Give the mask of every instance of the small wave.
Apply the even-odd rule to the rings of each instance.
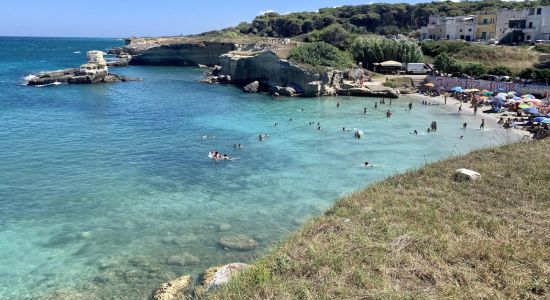
[[[53,83],[41,85],[36,85],[33,87],[42,87],[51,86],[55,86],[63,84],[64,83],[58,82],[53,82]]]
[[[30,74],[32,75],[28,75],[22,78],[26,81],[27,82],[28,82],[33,79],[37,77],[38,76],[34,75]]]
[[[75,51],[72,53],[76,54],[80,54],[82,52],[80,51]]]

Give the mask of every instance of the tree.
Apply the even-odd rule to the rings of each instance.
[[[404,63],[419,62],[422,60],[423,56],[420,46],[416,42],[410,41],[401,41],[378,37],[360,37],[351,45],[351,51],[353,56],[356,61],[361,61],[365,65],[374,63],[378,63],[389,60],[394,60]]]
[[[340,50],[334,46],[324,42],[316,42],[314,43],[302,44],[292,49],[289,54],[289,60],[296,63],[304,63],[313,66],[331,67],[340,68],[347,68],[353,65],[350,55],[346,52]]]
[[[470,76],[477,77],[479,77],[487,73],[487,69],[484,65],[477,63],[470,63],[465,65],[464,65],[462,69],[462,72]]]
[[[456,64],[456,61],[448,56],[446,53],[441,53],[435,57],[434,64],[437,70],[438,70],[444,73],[451,73],[451,70],[454,64]]]
[[[508,76],[512,75],[512,71],[507,67],[503,66],[498,66],[493,68],[488,71],[488,74],[499,76]]]

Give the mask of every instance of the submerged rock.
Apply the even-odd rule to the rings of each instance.
[[[184,254],[170,256],[167,260],[167,264],[171,265],[182,266],[192,265],[196,264],[200,262],[199,258],[189,253],[182,253]]]
[[[233,235],[222,236],[219,241],[220,245],[226,248],[243,251],[247,251],[256,248],[257,244],[255,240],[243,234],[239,234]]]
[[[185,275],[163,284],[153,293],[152,300],[165,300],[178,299],[182,299],[184,292],[190,288],[191,282],[191,276]]]
[[[274,92],[277,93],[282,96],[293,97],[291,96],[296,96],[297,94],[295,89],[291,87],[286,87],[276,86]]]
[[[213,290],[226,283],[233,277],[241,271],[245,269],[250,267],[250,265],[242,263],[233,263],[222,266],[210,268],[203,273],[201,283],[195,290],[196,295],[203,295]]]

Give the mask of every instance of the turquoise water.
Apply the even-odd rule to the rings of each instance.
[[[60,295],[80,294],[90,298],[144,299],[162,282],[180,274],[195,274],[212,265],[238,261],[248,261],[311,217],[321,214],[338,197],[388,176],[439,159],[507,141],[494,130],[459,129],[465,119],[472,124],[479,124],[480,117],[459,118],[455,113],[438,106],[423,106],[416,100],[412,111],[405,110],[410,98],[404,97],[392,103],[393,118],[387,119],[383,111],[391,107],[387,103],[374,110],[374,98],[274,99],[265,95],[249,95],[232,86],[211,86],[198,83],[202,73],[200,69],[169,67],[133,67],[111,70],[116,73],[145,78],[140,82],[93,85],[66,85],[37,88],[21,86],[22,77],[34,72],[77,66],[84,60],[86,51],[120,45],[121,41],[93,39],[0,38],[0,299],[26,299]],[[232,234],[246,234],[257,241],[258,247],[251,251],[236,251],[219,247],[219,237]],[[230,162],[213,162],[206,156],[212,148],[239,158]],[[343,127],[363,129],[366,138],[355,140],[352,132],[342,132]],[[173,255],[191,255],[197,258],[175,265]],[[438,133],[426,134],[425,130],[433,120],[438,122]],[[264,142],[257,141],[259,133],[270,134]],[[233,143],[245,144],[243,149],[233,150]],[[367,159],[375,168],[361,168]],[[321,130],[307,124],[320,121]],[[408,134],[415,129],[420,130],[420,135]],[[367,115],[362,114],[364,105],[369,109]],[[213,136],[202,140],[201,135]]]

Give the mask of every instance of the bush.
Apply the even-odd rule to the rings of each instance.
[[[541,45],[536,45],[534,48],[535,51],[543,53],[550,53],[550,45],[546,44],[539,44]]]
[[[353,63],[349,54],[340,50],[334,46],[324,42],[317,42],[300,45],[292,49],[289,54],[289,60],[296,63],[301,63],[308,64],[312,66],[318,66],[340,68],[342,69],[351,67]]]
[[[462,73],[475,77],[479,77],[486,74],[487,73],[487,69],[484,65],[477,63],[469,63],[462,66]]]
[[[422,61],[423,55],[420,47],[416,42],[408,41],[401,41],[378,37],[361,37],[356,40],[351,47],[352,53],[355,60],[363,62],[364,65],[386,61],[393,60],[405,63],[413,63]]]
[[[488,72],[490,75],[503,76],[510,76],[512,75],[512,71],[507,67],[503,66],[498,66],[489,70]]]
[[[333,24],[321,30],[317,30],[312,32],[308,34],[307,41],[313,42],[322,41],[337,47],[342,50],[348,49],[351,44],[353,40],[353,35],[347,31],[339,24]]]

